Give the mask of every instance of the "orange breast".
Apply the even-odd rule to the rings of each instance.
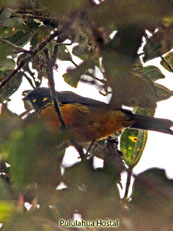
[[[82,105],[78,104],[67,104],[60,107],[62,115],[66,124],[70,127],[69,131],[78,142],[89,142],[94,140],[98,140],[106,137],[129,126],[135,122],[131,121],[129,116],[123,112],[119,110],[110,110],[108,109]],[[54,109],[53,105],[48,106],[48,107],[41,111],[40,116],[46,123],[50,129],[56,129],[60,127],[60,123]]]

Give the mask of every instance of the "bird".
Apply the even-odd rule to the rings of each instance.
[[[71,136],[76,139],[77,142],[82,143],[87,143],[103,139],[117,132],[121,132],[123,130],[128,127],[138,129],[150,130],[167,134],[173,135],[173,131],[171,129],[173,126],[173,121],[166,119],[158,118],[142,115],[135,114],[131,111],[126,109],[114,109],[110,107],[110,105],[101,101],[81,96],[73,92],[67,91],[56,91],[56,96],[58,100],[61,113],[63,118],[66,125],[69,129],[67,129],[70,135]],[[54,130],[60,131],[61,124],[57,115],[55,111],[50,92],[49,88],[39,87],[35,89],[30,91],[25,95],[24,100],[30,103],[37,114],[39,118],[45,121],[47,126]]]

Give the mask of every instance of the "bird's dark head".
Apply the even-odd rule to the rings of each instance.
[[[34,89],[35,90],[25,92],[25,97],[22,99],[25,101],[27,101],[32,104],[32,107],[36,110],[34,111],[38,111],[48,103],[52,101],[51,100],[49,88],[38,88]]]

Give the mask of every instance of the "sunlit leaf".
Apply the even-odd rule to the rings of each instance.
[[[133,113],[136,114],[144,115],[149,116],[154,116],[155,112],[155,108],[146,108],[134,107],[133,109]]]
[[[122,151],[124,159],[127,165],[132,168],[136,166],[140,159],[142,155],[146,144],[147,138],[147,131],[134,129],[129,129],[128,127],[122,134],[120,140],[120,150]]]
[[[163,24],[167,27],[169,27],[173,25],[173,16],[168,16],[170,17],[164,17],[163,20]]]
[[[10,201],[6,201],[0,200],[0,222],[3,223],[1,222],[6,222],[11,218],[15,211],[16,210],[15,207],[14,203]]]

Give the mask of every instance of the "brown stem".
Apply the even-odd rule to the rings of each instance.
[[[54,63],[50,60],[46,51],[45,51],[47,58],[46,73],[47,71],[48,80],[50,89],[50,93],[52,100],[54,104],[55,111],[61,124],[62,129],[66,129],[66,125],[64,120],[60,109],[58,100],[57,95],[55,89],[55,85],[53,75],[53,69]]]
[[[89,153],[95,142],[95,140],[93,140],[90,144],[86,152],[86,156],[88,156]]]
[[[22,59],[19,63],[16,69],[0,83],[0,89],[6,85],[18,71],[26,65],[31,59],[32,58],[40,51],[52,40],[58,35],[61,33],[59,32],[61,31],[57,30],[55,31],[53,32],[55,33],[50,34],[47,38],[40,43],[32,50],[31,50],[29,54],[25,56],[26,57]]]
[[[125,192],[123,200],[124,199],[128,199],[128,195],[131,182],[132,173],[132,169],[130,168],[129,167],[128,172],[127,179]]]
[[[161,56],[162,61],[164,62],[171,72],[173,72],[173,69],[170,64],[166,61],[164,57]]]
[[[37,87],[33,85],[35,84],[33,84],[31,79],[29,78],[25,72],[22,72],[22,73],[31,86],[34,90],[36,88]]]
[[[25,12],[27,13],[22,14],[24,13],[14,13],[11,17],[23,18],[26,19],[31,18],[43,20],[52,20],[57,21],[57,18],[55,17],[44,16],[36,15],[33,14],[28,12],[29,13]]]

